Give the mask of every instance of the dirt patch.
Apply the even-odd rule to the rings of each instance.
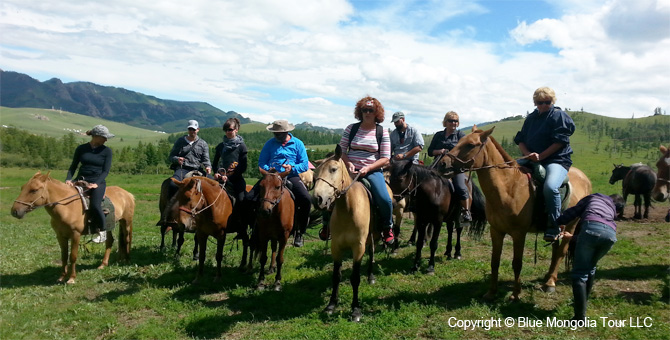
[[[667,202],[660,203],[656,202],[652,204],[649,210],[649,217],[646,219],[633,219],[635,207],[631,204],[627,205],[624,209],[624,217],[621,221],[631,222],[648,223],[660,223],[665,222],[665,217],[668,213],[668,210],[670,207]],[[644,206],[642,210],[644,213]]]

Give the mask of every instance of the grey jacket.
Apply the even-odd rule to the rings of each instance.
[[[189,143],[185,135],[177,140],[174,144],[169,156],[169,158],[173,166],[179,167],[178,158],[183,156],[185,160],[181,167],[197,169],[201,167],[206,168],[211,168],[211,163],[209,155],[209,148],[207,142],[198,137],[191,145]]]

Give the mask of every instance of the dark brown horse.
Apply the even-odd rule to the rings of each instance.
[[[374,219],[371,209],[371,203],[366,190],[360,181],[353,182],[345,163],[341,158],[342,152],[341,146],[337,145],[333,156],[325,160],[317,169],[317,177],[314,182],[314,188],[312,198],[315,209],[324,210],[332,210],[330,222],[331,240],[331,252],[334,263],[332,277],[332,292],[329,303],[324,311],[329,314],[333,313],[339,302],[339,285],[342,276],[341,269],[345,253],[351,250],[353,259],[353,266],[350,280],[353,290],[353,296],[351,306],[351,317],[353,321],[360,321],[361,313],[358,293],[360,282],[360,272],[362,260],[367,246],[369,251],[368,281],[371,285],[376,281],[373,273],[374,261],[374,237],[379,237],[379,233],[373,231]],[[391,190],[387,187],[390,197],[392,194]]]
[[[654,187],[652,191],[652,198],[659,202],[663,202],[669,198],[670,192],[670,148],[660,145],[659,150],[662,154],[660,159],[656,162],[657,170],[657,180]]]
[[[259,183],[259,195],[261,199],[256,220],[257,248],[260,255],[260,270],[257,289],[264,289],[265,271],[265,266],[268,258],[267,253],[268,242],[271,242],[272,253],[271,257],[270,272],[276,271],[274,286],[275,291],[281,290],[281,274],[284,261],[284,251],[290,234],[293,228],[295,204],[287,187],[285,179],[290,172],[286,171],[278,173],[274,170],[269,171],[259,168],[263,177]]]
[[[176,250],[175,257],[180,255],[181,248],[184,242],[184,229],[178,224],[169,224],[169,218],[166,218],[166,221],[162,221],[156,224],[160,226],[161,238],[160,251],[164,251],[165,247],[165,236],[170,228],[172,231],[172,244],[173,249],[176,245]],[[161,190],[159,198],[159,210],[162,214],[166,210],[168,203],[171,202],[169,195],[169,189],[171,181],[171,177],[164,180],[161,185]],[[193,251],[193,258],[195,261],[198,257],[198,244],[196,240]],[[176,204],[176,201],[172,200],[172,204]],[[170,212],[172,209],[168,209]],[[194,239],[195,241],[195,234]]]
[[[217,241],[217,250],[216,254],[217,268],[215,282],[221,278],[221,262],[223,258],[223,249],[227,233],[237,233],[243,242],[243,255],[239,268],[242,270],[251,265],[251,259],[247,259],[249,243],[246,225],[240,223],[236,223],[230,219],[233,209],[232,202],[226,191],[221,187],[217,181],[205,177],[195,176],[180,181],[172,179],[179,187],[176,197],[176,204],[175,211],[170,212],[176,217],[178,223],[187,231],[195,231],[199,249],[199,265],[194,284],[198,283],[203,274],[208,236],[213,236]]]
[[[83,222],[85,214],[80,196],[75,188],[50,177],[49,173],[45,174],[38,172],[22,187],[20,195],[14,202],[11,211],[11,215],[21,220],[27,213],[43,206],[51,218],[51,225],[55,232],[60,246],[62,270],[57,282],[62,282],[69,271],[68,285],[76,282],[76,264],[81,236],[89,233]],[[119,252],[123,260],[129,260],[132,240],[132,225],[135,206],[134,196],[120,187],[114,186],[108,186],[104,195],[110,198],[114,206],[115,221],[119,222]],[[106,248],[102,263],[98,268],[103,268],[108,265],[114,238],[111,231],[107,232]],[[68,244],[71,240],[68,265]]]
[[[644,197],[645,210],[644,213],[644,218],[648,218],[648,211],[651,204],[651,194],[657,179],[656,173],[648,166],[641,163],[634,164],[629,167],[615,164],[610,178],[609,183],[613,184],[622,179],[622,191],[624,203],[626,201],[629,194],[635,195],[634,205],[635,209],[634,218],[639,220],[643,217],[641,208],[642,202],[641,196]],[[619,218],[623,218],[623,209],[619,215]]]
[[[497,292],[498,274],[504,237],[508,234],[512,237],[514,252],[512,264],[515,278],[513,293],[510,299],[517,300],[521,291],[520,277],[526,234],[540,230],[541,226],[533,219],[536,189],[524,173],[520,171],[518,163],[510,157],[492,136],[493,128],[485,131],[477,129],[475,125],[471,133],[460,139],[457,145],[438,163],[439,171],[450,171],[454,168],[476,171],[483,192],[486,198],[486,216],[489,222],[492,242],[491,273],[490,288],[483,298],[494,299]],[[568,172],[572,193],[569,200],[569,206],[574,206],[580,199],[591,193],[591,183],[584,173],[575,167],[571,167]],[[550,267],[546,276],[544,286],[547,291],[555,290],[559,264],[567,252],[568,244],[565,240],[559,245],[554,242]],[[576,221],[566,226],[566,231],[574,233]]]
[[[418,233],[414,263],[411,270],[418,271],[421,261],[421,253],[426,235],[427,227],[430,223],[433,227],[433,232],[430,243],[430,257],[427,271],[430,275],[434,273],[435,254],[441,227],[443,221],[453,225],[454,219],[458,217],[460,202],[453,199],[449,181],[436,171],[419,165],[415,165],[410,161],[393,161],[390,170],[390,186],[394,194],[401,195],[408,192],[416,202],[415,227]]]

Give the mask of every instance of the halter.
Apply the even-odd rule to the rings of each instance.
[[[418,189],[420,183],[418,181],[418,177],[415,173],[414,175],[410,174],[410,181],[409,183],[401,193],[396,195],[395,194],[392,196],[397,197],[402,197],[407,193],[410,195],[414,195],[415,193]],[[412,183],[416,178],[417,183],[412,189]]]
[[[273,173],[271,175],[279,177],[281,182],[281,190],[277,199],[273,200],[266,199],[265,197],[261,198],[261,202],[267,202],[271,204],[270,210],[271,209],[272,210],[281,200],[283,196],[284,189],[286,186],[286,176],[283,180],[279,175]]]
[[[28,206],[28,208],[26,212],[30,212],[36,209],[43,207],[54,206],[62,203],[59,203],[66,200],[80,195],[78,193],[64,198],[54,202],[38,205],[33,204],[38,200],[42,198],[45,198],[43,194],[45,191],[46,193],[46,187],[47,183],[45,182],[41,190],[40,196],[31,202],[26,202],[18,200],[14,200],[14,202]],[[88,192],[89,189],[84,190]]]
[[[335,193],[335,199],[337,199],[346,194],[349,189],[355,184],[359,177],[360,177],[361,173],[359,172],[352,181],[351,184],[342,190],[341,190],[333,184],[322,178],[323,177],[319,177],[314,181],[315,185],[317,181],[320,180],[327,184],[333,188]],[[344,176],[342,176],[342,179],[340,187],[344,186]]]
[[[196,210],[197,208],[204,199],[204,195],[202,191],[202,187],[201,183],[199,179],[196,179],[196,189],[200,196],[198,203],[191,209],[186,208],[180,206],[179,209],[180,210],[185,212],[191,214],[192,218],[199,214],[208,209],[216,203],[224,190],[222,187],[216,198],[213,202],[202,209],[198,210]]]

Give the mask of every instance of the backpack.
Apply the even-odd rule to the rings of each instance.
[[[347,153],[350,149],[351,151],[351,146],[352,140],[355,136],[359,128],[360,128],[361,122],[360,122],[353,124],[349,134],[348,148]],[[383,128],[380,124],[376,124],[376,136],[378,147],[378,154],[380,154],[381,150],[381,146],[383,135]]]

